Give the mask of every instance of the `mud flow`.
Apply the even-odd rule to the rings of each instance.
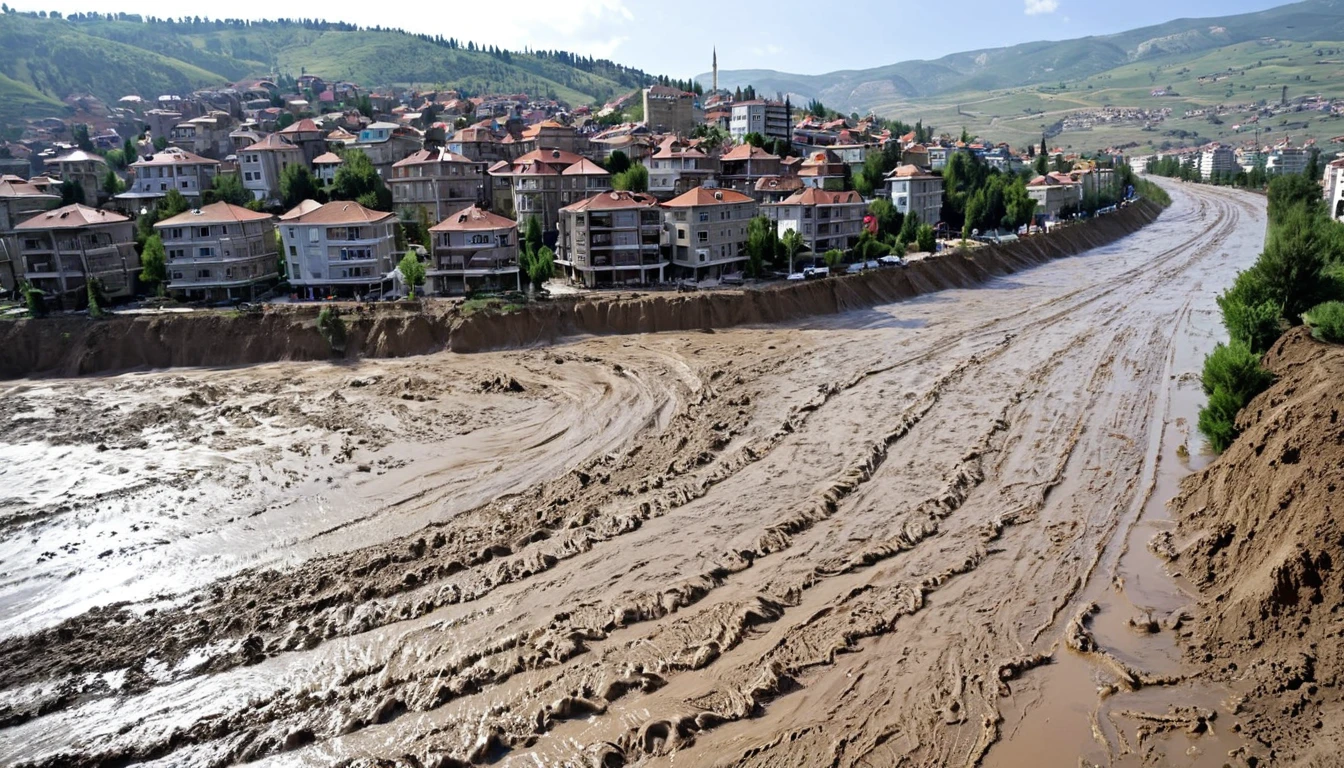
[[[1143,230],[1114,244],[968,288],[786,326],[578,339],[547,348],[339,364],[297,363],[9,382],[0,391],[0,764],[32,766],[453,766],[457,765],[1222,766],[1240,745],[1226,690],[1187,667],[1179,650],[1193,597],[1157,557],[1172,528],[1165,505],[1183,476],[1207,462],[1194,429],[1200,359],[1220,337],[1214,296],[1254,259],[1264,235],[1263,201],[1231,190],[1173,186],[1174,205]]]

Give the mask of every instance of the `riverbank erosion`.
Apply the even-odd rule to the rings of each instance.
[[[1344,511],[1344,347],[1322,344],[1300,327],[1285,335],[1266,356],[1265,365],[1279,380],[1244,409],[1237,422],[1243,433],[1218,461],[1188,479],[1173,506],[1179,520],[1177,564],[1202,593],[1195,630],[1189,641],[1190,654],[1242,695],[1237,704],[1241,725],[1254,740],[1250,755],[1274,765],[1337,765],[1344,742]]]
[[[270,307],[260,313],[210,312],[118,317],[101,320],[73,317],[22,320],[0,326],[0,377],[84,375],[145,368],[246,365],[280,361],[403,357],[447,350],[466,353],[548,344],[573,336],[705,330],[784,322],[887,304],[941,290],[972,287],[985,281],[1115,242],[1154,221],[1162,211],[1156,204],[1142,202],[1117,213],[1043,236],[916,261],[907,267],[757,289],[679,294],[598,294],[533,303],[516,311],[463,313],[457,305],[352,307],[343,316],[348,335],[343,351],[335,354],[317,329],[318,306]]]

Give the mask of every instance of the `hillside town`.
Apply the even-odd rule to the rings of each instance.
[[[803,279],[831,272],[901,264],[907,255],[934,253],[946,244],[1025,237],[1114,204],[1131,194],[1123,152],[1110,151],[1087,157],[1047,145],[1018,147],[963,133],[958,136],[871,115],[841,115],[820,105],[717,87],[717,51],[711,87],[660,81],[602,105],[576,106],[523,93],[471,95],[458,90],[374,89],[309,73],[254,79],[185,94],[128,94],[109,106],[91,96],[75,99],[75,118],[31,120],[20,139],[0,145],[0,291],[40,296],[44,307],[69,309],[154,295],[205,303],[466,294],[554,284],[580,289],[626,286],[739,284],[749,278]],[[410,281],[401,266],[408,256],[419,265]]]

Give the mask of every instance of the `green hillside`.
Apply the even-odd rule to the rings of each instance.
[[[65,18],[42,18],[29,14],[8,13],[0,16],[0,78],[0,96],[15,95],[0,102],[0,126],[12,126],[16,118],[44,116],[66,96],[86,92],[110,102],[130,93],[148,98],[233,82],[249,76],[310,73],[332,80],[348,80],[370,88],[404,86],[465,88],[473,93],[522,92],[541,96],[550,95],[574,105],[600,103],[653,80],[644,72],[609,62],[558,52],[517,53],[493,49],[487,51],[460,41],[390,30],[364,29],[341,23],[280,21],[248,22],[154,20],[121,14],[114,20],[105,15],[75,15]]]
[[[836,109],[866,111],[893,103],[948,95],[1072,81],[1090,77],[1133,63],[1176,56],[1194,56],[1210,50],[1267,38],[1304,42],[1312,40],[1344,40],[1344,0],[1309,0],[1254,13],[1208,19],[1182,19],[1117,34],[1054,42],[1044,41],[954,54],[932,61],[908,61],[872,69],[840,71],[816,76],[797,75],[766,70],[720,71],[719,82],[730,89],[751,84],[761,93],[788,92],[805,99],[817,98]],[[697,78],[704,84],[708,75]]]

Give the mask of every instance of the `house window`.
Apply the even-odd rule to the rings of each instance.
[[[171,231],[171,239],[182,239],[182,228],[173,228]]]
[[[498,243],[500,247],[508,247],[509,243],[509,234],[501,234],[499,237],[499,243]]]
[[[202,269],[197,271],[197,278],[211,278],[211,270],[207,269]]]
[[[207,226],[203,227],[198,228],[197,236],[201,238],[205,238],[209,237],[210,233],[210,228]]]
[[[200,247],[198,250],[198,256],[201,258],[208,258],[214,256],[214,249],[211,247]]]
[[[308,239],[310,243],[315,243],[319,241],[319,232],[317,228],[310,228],[308,231]]]
[[[687,240],[687,234],[685,229],[677,229],[677,236],[679,240]]]
[[[708,243],[708,231],[701,231],[697,233],[697,239],[698,243]]]
[[[185,253],[184,249],[169,249],[167,255],[169,260],[175,260],[185,258]]]
[[[297,248],[293,245],[289,245],[289,255],[293,257],[293,256],[297,256]]]
[[[171,279],[175,280],[179,280],[183,279],[183,272],[179,271],[175,271],[171,273]]]
[[[233,278],[233,268],[225,268],[225,278]]]
[[[188,188],[189,184],[185,179],[181,183],[181,187],[184,189]]]
[[[698,222],[709,222],[709,212],[700,212],[698,215]]]
[[[471,236],[470,242],[474,245],[479,244],[489,244],[489,237],[485,235],[480,234],[476,234]]]

